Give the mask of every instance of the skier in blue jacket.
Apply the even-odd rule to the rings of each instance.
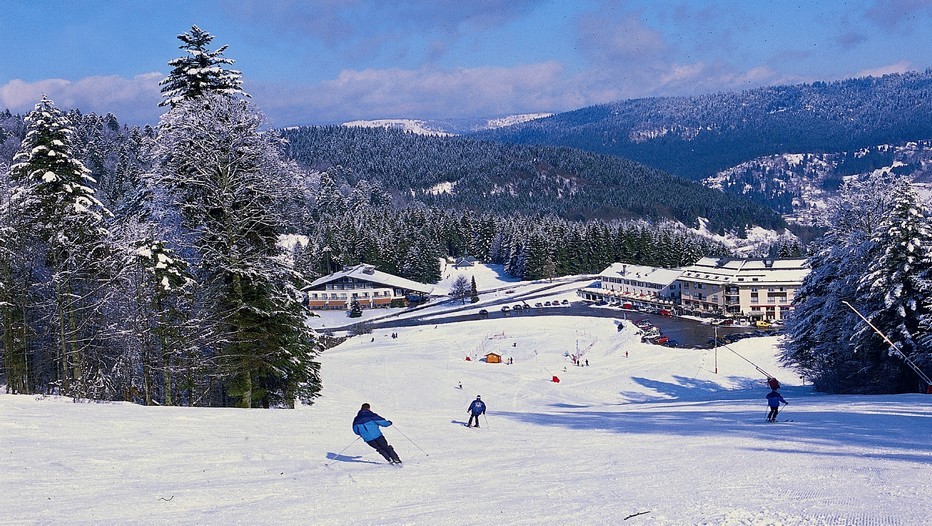
[[[378,451],[389,463],[396,464],[401,464],[402,462],[391,445],[390,446],[379,428],[392,426],[392,422],[385,419],[370,410],[370,404],[363,403],[353,422],[353,432],[362,438],[369,445]]]
[[[467,427],[472,427],[473,420],[475,420],[475,427],[479,428],[479,415],[486,413],[486,407],[484,403],[481,399],[481,396],[477,395],[476,399],[471,403],[467,410],[468,413],[470,413],[470,417],[468,422]]]
[[[776,420],[781,401],[784,405],[789,403],[784,399],[780,393],[775,390],[770,391],[766,396],[768,402],[769,410],[768,416],[767,418],[768,422],[775,422]]]

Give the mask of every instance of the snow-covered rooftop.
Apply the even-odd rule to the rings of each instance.
[[[725,283],[754,282],[764,284],[800,284],[809,272],[805,259],[797,258],[755,258],[751,259],[733,258],[720,258],[704,257],[694,264],[683,268],[681,279],[711,283]]]
[[[680,269],[668,269],[648,266],[627,264],[623,263],[614,263],[600,273],[599,277],[610,277],[626,279],[632,279],[655,284],[667,285],[679,278],[683,271]]]
[[[393,275],[388,273],[376,270],[374,266],[366,264],[359,264],[320,278],[301,290],[311,290],[318,289],[328,283],[339,280],[343,278],[352,278],[381,285],[413,291],[428,294],[433,290],[433,286],[424,284]]]

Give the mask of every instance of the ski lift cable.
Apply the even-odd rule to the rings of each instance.
[[[729,346],[722,344],[721,346],[730,351],[750,364],[758,371],[764,375],[769,379],[774,377],[770,374],[754,363],[750,360],[745,357],[729,347]]]
[[[875,326],[852,305],[847,301],[841,300],[847,306],[882,338],[890,346],[892,351],[898,356],[904,360],[907,364],[927,385],[927,389],[932,390],[932,379],[921,370],[906,354],[901,351],[897,345],[893,342]]]

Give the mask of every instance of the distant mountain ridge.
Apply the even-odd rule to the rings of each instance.
[[[562,146],[628,158],[691,180],[701,180],[753,159],[787,153],[852,152],[865,148],[932,139],[932,68],[924,71],[830,82],[767,87],[743,91],[687,97],[672,97],[628,100],[588,107],[503,128],[472,133],[469,138],[514,144]]]
[[[881,145],[849,152],[834,152],[772,155],[749,160],[703,180],[704,185],[727,192],[746,196],[756,202],[770,206],[783,215],[792,223],[811,225],[815,223],[820,209],[826,200],[832,196],[847,177],[881,171],[910,177],[914,185],[928,187],[932,180],[932,140],[909,142],[897,145]]]
[[[513,145],[477,141],[460,137],[416,135],[398,128],[329,126],[289,128],[281,131],[290,144],[292,157],[305,168],[328,171],[342,183],[354,185],[360,180],[374,181],[401,201],[414,201],[445,208],[494,211],[499,214],[554,215],[571,220],[602,219],[672,219],[695,229],[706,218],[709,230],[716,233],[741,232],[753,225],[779,231],[786,225],[777,213],[742,196],[731,196],[626,159],[566,148]]]
[[[519,114],[493,118],[453,119],[440,120],[434,119],[388,119],[356,120],[343,123],[342,126],[353,127],[384,128],[399,129],[417,134],[441,136],[460,135],[509,126],[533,120],[552,116],[552,113],[532,113],[528,114]]]

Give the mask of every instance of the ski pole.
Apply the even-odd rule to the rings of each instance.
[[[416,443],[406,435],[399,429],[398,429],[397,425],[393,425],[393,426],[400,434],[414,445],[422,452],[426,455],[424,456],[430,456],[428,455],[430,454],[425,451]]]
[[[485,419],[487,428],[491,429],[490,428],[487,417],[484,412],[483,414],[483,418]]]
[[[328,467],[330,463],[337,458],[341,456],[343,452],[347,450],[347,449],[358,441],[358,440],[362,437],[358,436],[355,440],[345,447],[338,453],[334,456],[334,458],[329,461],[324,465]]]

